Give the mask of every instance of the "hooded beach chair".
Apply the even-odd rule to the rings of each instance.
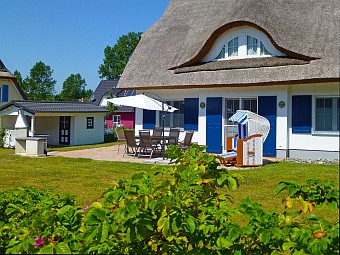
[[[269,133],[270,129],[270,125],[269,121],[265,118],[259,115],[249,111],[243,110],[237,110],[235,114],[229,118],[230,122],[238,122],[238,134],[232,137],[227,137],[227,152],[225,153],[219,154],[220,160],[223,165],[228,165],[233,164],[237,166],[262,166],[263,162],[263,144],[267,137]]]

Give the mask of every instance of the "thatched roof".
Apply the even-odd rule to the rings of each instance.
[[[247,0],[172,0],[162,18],[144,33],[140,42],[130,59],[118,84],[118,88],[135,89],[155,89],[218,86],[245,86],[267,84],[288,84],[295,83],[333,81],[339,80],[339,28],[340,6],[338,0],[301,0],[297,1],[283,0],[261,0],[257,1]],[[201,64],[200,60],[208,53],[217,37],[229,29],[243,25],[253,26],[266,34],[276,48],[287,55],[285,59],[276,59],[266,60],[260,59],[234,62],[230,61],[222,61],[218,63]]]

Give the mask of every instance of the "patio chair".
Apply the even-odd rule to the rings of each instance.
[[[229,121],[238,123],[238,134],[231,137],[227,137],[227,152],[225,153],[219,154],[221,164],[228,166],[229,165],[235,165],[240,167],[245,166],[263,166],[263,144],[265,140],[268,135],[270,129],[270,125],[269,121],[265,118],[252,112],[243,110],[238,110],[234,115],[229,118]]]
[[[158,145],[153,143],[151,139],[150,132],[149,130],[140,130],[139,132],[140,142],[138,155],[138,159],[141,156],[148,156],[151,158],[153,154],[155,151],[159,151]]]
[[[194,132],[192,131],[187,131],[185,134],[184,140],[180,142],[179,143],[180,148],[184,151],[188,149],[191,145],[192,143],[192,139]]]
[[[137,153],[139,146],[136,141],[135,137],[134,130],[125,130],[123,131],[126,143],[125,144],[125,151],[123,155],[123,158],[125,154],[132,155],[135,157],[137,154]],[[131,148],[131,152],[130,150]]]
[[[120,145],[121,143],[125,143],[125,138],[124,131],[121,129],[117,130],[116,128],[116,132],[118,144],[118,153],[119,155],[119,151]]]
[[[155,127],[153,130],[152,136],[157,137],[161,137],[163,134],[163,128],[161,127]],[[156,144],[156,145],[160,143],[160,138],[152,138],[151,136],[152,143]]]
[[[174,145],[178,145],[178,141],[180,132],[180,129],[178,128],[170,128],[169,137],[167,144],[168,145],[172,144]]]

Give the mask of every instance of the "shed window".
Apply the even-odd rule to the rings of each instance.
[[[94,129],[94,117],[87,117],[87,129]]]

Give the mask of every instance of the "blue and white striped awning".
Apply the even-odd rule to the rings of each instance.
[[[229,119],[229,121],[234,122],[236,122],[242,125],[245,125],[248,121],[248,117],[246,112],[239,111],[235,111],[237,112],[232,116]]]

